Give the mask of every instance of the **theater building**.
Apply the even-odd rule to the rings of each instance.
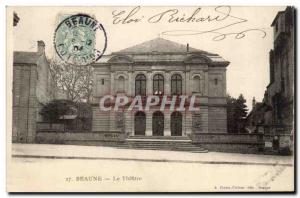
[[[189,47],[189,44],[185,45],[180,44],[161,38],[157,38],[104,56],[94,64],[93,113],[92,132],[124,132],[128,136],[179,136],[188,137],[192,133],[227,133],[226,90],[226,67],[230,64],[217,54],[215,54]],[[193,95],[196,97],[195,104],[200,110],[191,112],[187,107],[184,111],[171,110],[169,106],[162,110],[160,105],[155,106],[148,110],[133,109],[132,111],[128,111],[124,108],[117,111],[102,111],[99,107],[99,101],[106,95],[134,97],[140,95],[144,102],[149,95],[167,96],[170,98],[175,95],[183,95],[188,97],[186,106],[190,105],[190,99]],[[177,100],[176,107],[179,104]]]

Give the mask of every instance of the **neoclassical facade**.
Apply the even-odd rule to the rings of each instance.
[[[93,64],[94,69],[93,112],[92,130],[95,131],[111,132],[122,131],[130,136],[188,136],[192,133],[227,133],[226,90],[226,67],[230,64],[217,54],[210,53],[183,45],[161,38],[157,38],[103,57],[97,62]],[[168,105],[164,110],[160,110],[160,105],[152,107],[149,111],[144,110],[134,109],[131,111],[122,110],[114,111],[101,111],[99,107],[99,100],[106,95],[122,95],[131,98],[138,96],[145,98],[150,95],[165,96],[171,97],[174,95],[184,95],[188,97],[186,105],[189,106],[191,95],[196,97],[195,104],[199,107],[199,111],[190,112],[187,107],[184,111],[171,110]]]

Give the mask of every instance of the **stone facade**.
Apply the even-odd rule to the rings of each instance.
[[[45,53],[45,45],[43,41],[38,41],[38,48],[37,52],[21,52],[15,51],[13,58],[13,115],[12,138],[12,142],[34,142],[36,133],[36,122],[40,120],[39,110],[42,104],[48,102],[50,99],[48,92],[49,80],[49,64],[46,58]]]
[[[266,124],[273,125],[292,126],[294,119],[294,82],[295,50],[295,42],[294,38],[295,28],[294,20],[295,16],[295,11],[293,7],[287,7],[286,10],[278,13],[271,26],[274,28],[274,48],[270,52],[270,82],[267,88],[264,99],[264,103],[270,107],[266,113]]]
[[[141,135],[150,136],[157,136],[155,129],[157,122],[163,129],[163,136],[171,136],[175,135],[184,136],[189,136],[192,132],[197,133],[227,133],[226,104],[226,67],[229,63],[218,55],[195,49],[170,41],[160,38],[159,38],[104,56],[97,62],[93,64],[94,69],[93,108],[93,118],[92,131],[123,131],[128,135],[132,136],[137,135],[140,128],[145,128]],[[171,97],[175,89],[182,95],[190,96],[196,95],[196,104],[200,106],[200,111],[194,112],[185,111],[177,113],[168,108],[163,111],[157,106],[152,108],[148,111],[138,113],[137,111],[128,112],[124,111],[116,112],[113,111],[107,112],[100,111],[99,104],[100,99],[106,95],[125,95],[132,99],[136,95],[148,96],[157,94]],[[140,76],[144,84],[139,84],[138,80]],[[174,132],[175,128],[181,128],[181,131]],[[140,86],[144,86],[145,90],[141,91]],[[175,85],[175,76],[179,79]],[[136,118],[139,114],[141,119]],[[137,127],[138,122],[142,124]],[[177,119],[175,123],[173,119]]]

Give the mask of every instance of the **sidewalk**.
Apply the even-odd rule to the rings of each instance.
[[[293,166],[293,156],[280,156],[266,155],[244,154],[212,152],[204,153],[195,153],[175,151],[142,150],[120,149],[111,147],[95,146],[62,145],[38,144],[12,144],[12,156],[20,158],[33,158],[68,159],[97,160],[125,160],[157,162],[191,163],[210,164],[225,164],[248,165],[274,165]]]

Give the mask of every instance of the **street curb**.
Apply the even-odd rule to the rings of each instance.
[[[91,160],[111,160],[130,161],[153,162],[161,162],[180,163],[189,163],[208,164],[220,164],[239,165],[256,165],[275,166],[286,166],[293,167],[293,164],[289,164],[283,163],[282,164],[275,162],[277,163],[267,163],[247,162],[238,162],[218,161],[209,161],[189,160],[178,160],[158,159],[149,159],[129,158],[118,158],[98,157],[86,157],[66,156],[50,156],[30,155],[18,155],[16,154],[11,156],[14,158],[35,158],[54,159],[72,159]]]

